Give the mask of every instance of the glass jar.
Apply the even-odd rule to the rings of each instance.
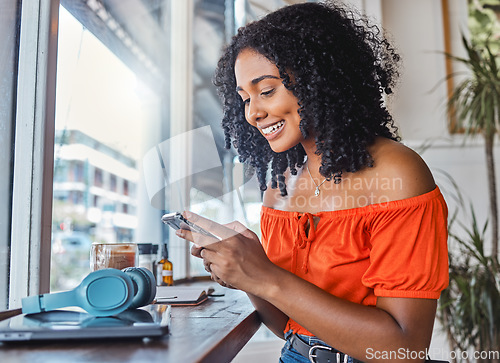
[[[90,258],[90,267],[91,271],[102,270],[100,269],[111,268],[122,269],[128,267],[132,267],[137,266],[138,250],[137,244],[133,243],[102,243],[94,242],[91,247]]]

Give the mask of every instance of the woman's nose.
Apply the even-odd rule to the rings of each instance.
[[[259,121],[266,117],[266,113],[261,106],[256,102],[254,102],[250,101],[247,107],[247,120],[250,122],[254,123]]]

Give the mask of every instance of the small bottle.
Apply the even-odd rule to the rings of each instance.
[[[157,264],[157,285],[162,286],[173,286],[173,266],[172,262],[168,260],[168,250],[167,245],[164,244],[162,247],[162,258]]]

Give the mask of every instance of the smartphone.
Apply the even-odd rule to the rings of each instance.
[[[199,233],[203,235],[215,238],[220,241],[220,238],[207,231],[201,227],[190,221],[185,218],[182,214],[178,212],[169,213],[162,216],[162,221],[176,230],[181,229],[190,230],[196,233]]]

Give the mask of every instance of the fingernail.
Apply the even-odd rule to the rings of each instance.
[[[177,236],[182,237],[184,236],[184,232],[180,229],[175,232]]]
[[[195,248],[201,248],[201,246],[197,244],[193,244]]]

